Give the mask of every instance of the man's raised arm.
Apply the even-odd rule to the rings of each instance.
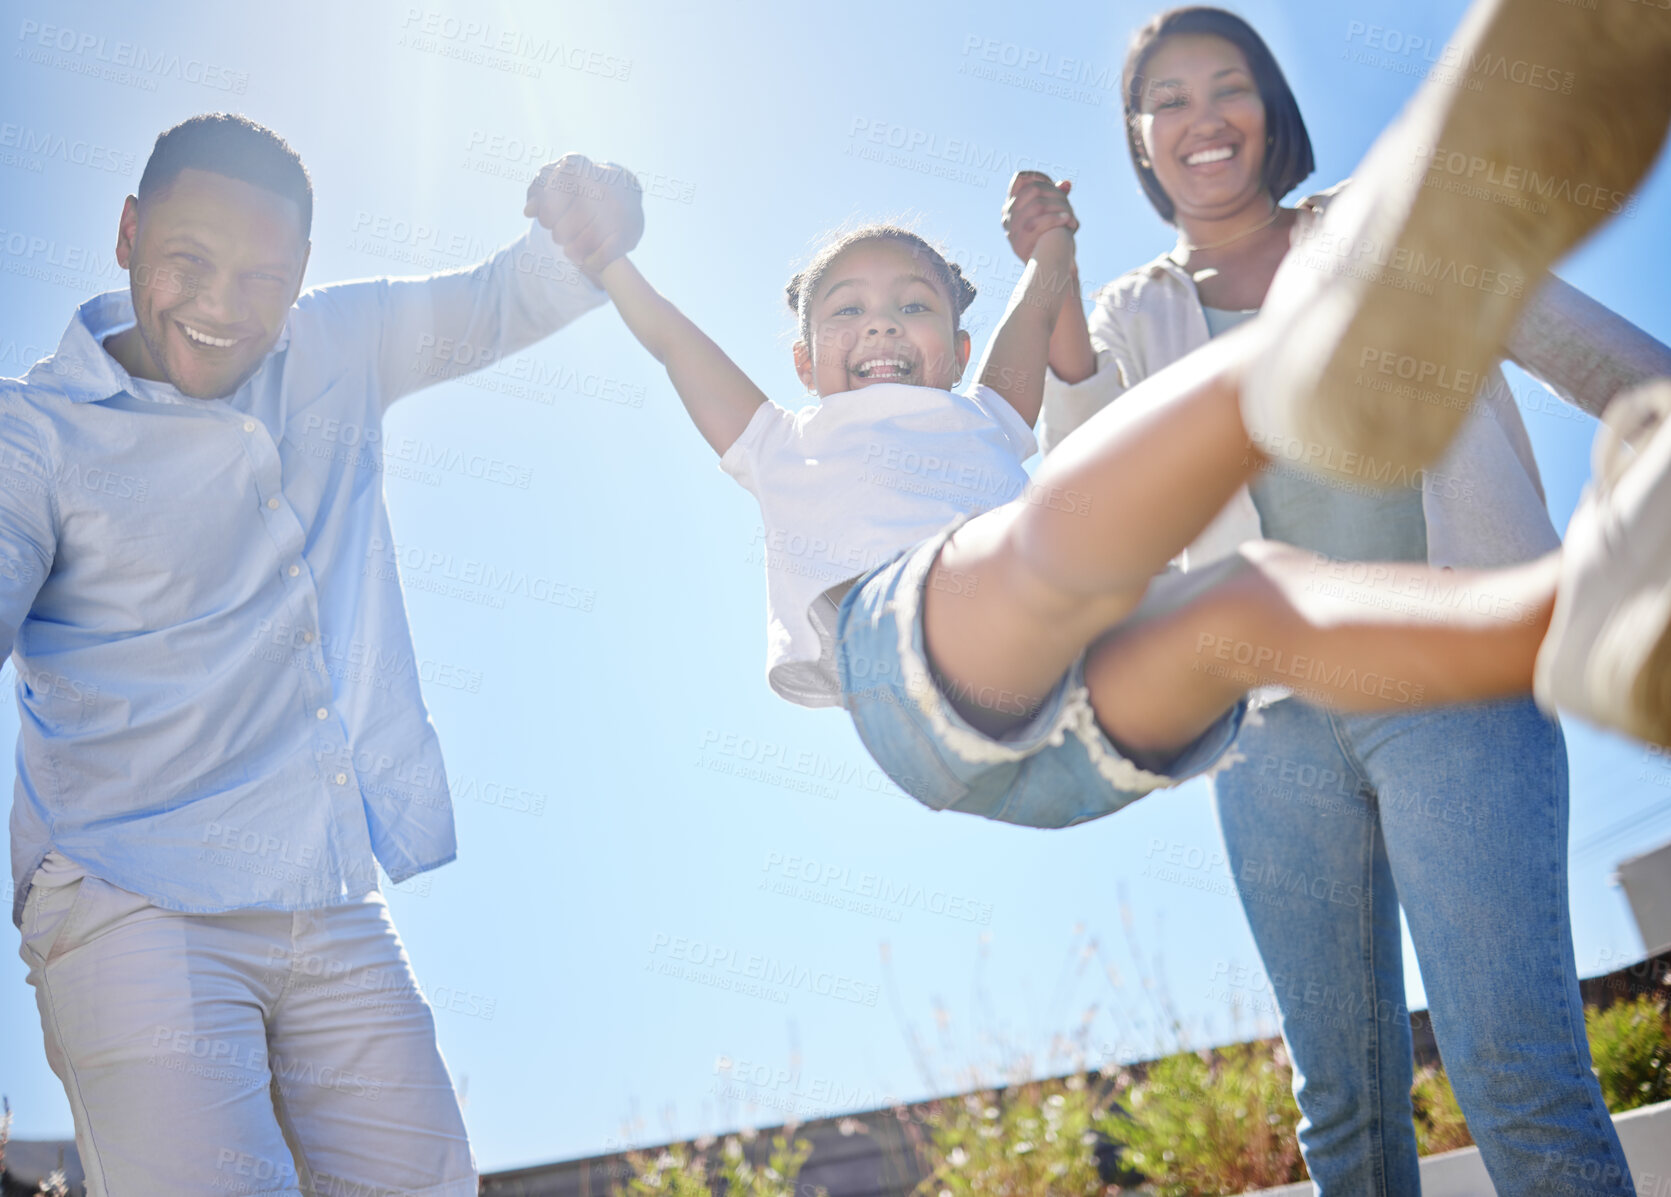
[[[524,214],[534,219],[528,232],[476,266],[419,278],[373,280],[323,288],[302,297],[302,304],[324,303],[323,317],[332,320],[331,304],[339,304],[346,325],[372,321],[381,407],[417,389],[486,367],[542,339],[607,299],[595,280],[598,270],[636,245],[643,231],[642,194],[636,178],[622,167],[571,154],[543,167],[527,190]]]

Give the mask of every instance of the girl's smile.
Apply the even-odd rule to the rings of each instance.
[[[811,345],[797,345],[796,364],[802,383],[823,396],[883,383],[901,383],[949,389],[960,379],[970,354],[968,334],[957,329],[957,310],[949,294],[911,248],[894,240],[867,240],[849,247],[830,266],[810,303]]]

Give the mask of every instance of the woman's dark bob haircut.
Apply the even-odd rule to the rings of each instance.
[[[1134,34],[1123,68],[1124,115],[1129,153],[1143,190],[1163,220],[1175,224],[1175,206],[1145,159],[1139,124],[1147,61],[1163,40],[1176,35],[1211,35],[1236,45],[1246,58],[1265,110],[1267,138],[1264,162],[1264,184],[1277,202],[1315,170],[1311,143],[1293,93],[1273,55],[1259,34],[1241,17],[1210,5],[1173,8],[1154,17]]]

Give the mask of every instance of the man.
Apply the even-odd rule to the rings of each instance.
[[[378,279],[300,291],[310,249],[311,183],[297,155],[278,135],[238,115],[195,116],[163,134],[120,218],[116,256],[131,285],[82,304],[56,352],[19,380],[0,380],[0,639],[18,657],[21,727],[12,833],[15,909],[51,1064],[66,1086],[90,1193],[476,1193],[474,1162],[431,1019],[378,889],[378,862],[396,882],[452,860],[456,847],[440,747],[422,702],[391,544],[378,458],[339,430],[374,428],[399,396],[532,343],[604,300],[588,276],[637,243],[644,221],[632,176],[572,155],[543,169],[527,193],[531,232],[473,269],[411,280]]]

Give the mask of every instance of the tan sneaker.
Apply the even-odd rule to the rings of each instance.
[[[1660,380],[1616,398],[1607,409],[1593,449],[1593,477],[1569,525],[1562,549],[1561,574],[1550,628],[1538,653],[1533,692],[1544,710],[1561,710],[1652,743],[1671,746],[1671,380]]]
[[[1363,460],[1415,470],[1444,451],[1521,312],[1551,265],[1599,224],[1632,204],[1630,192],[1655,160],[1671,117],[1671,10],[1633,0],[1601,0],[1589,7],[1550,0],[1476,0],[1439,63],[1399,118],[1377,141],[1352,180],[1308,237],[1289,252],[1270,289],[1261,319],[1271,320],[1276,347],[1243,382],[1242,410],[1252,440],[1273,457],[1355,479],[1365,474]]]

